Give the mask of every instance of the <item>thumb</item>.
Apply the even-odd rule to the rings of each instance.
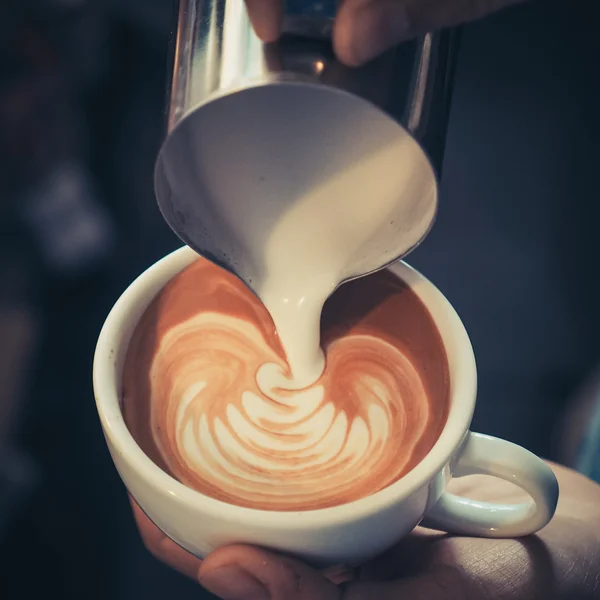
[[[217,550],[204,561],[198,572],[199,581],[207,590],[225,600],[340,600],[340,589],[317,571],[296,560],[253,547],[238,545]]]
[[[345,0],[340,9],[334,29],[334,43],[337,54],[341,61],[351,66],[358,66],[367,62],[397,44],[425,33],[471,21],[522,0]]]

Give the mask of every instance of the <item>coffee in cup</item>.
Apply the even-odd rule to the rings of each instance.
[[[298,511],[325,508],[351,502],[379,491],[403,477],[428,454],[445,426],[449,405],[449,372],[444,344],[430,313],[415,293],[400,279],[386,270],[341,286],[329,299],[323,311],[321,337],[327,366],[321,378],[309,387],[299,388],[291,373],[271,317],[258,298],[232,274],[201,258],[173,278],[152,302],[137,325],[127,353],[123,378],[123,407],[126,424],[142,449],[158,466],[193,490],[230,504],[271,511]]]

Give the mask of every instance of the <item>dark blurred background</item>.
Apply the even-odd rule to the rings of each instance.
[[[179,244],[160,217],[153,195],[152,168],[162,133],[167,44],[172,12],[171,0],[0,0],[0,598],[11,600],[59,594],[62,599],[202,598],[201,589],[157,563],[143,548],[130,515],[126,495],[106,449],[93,402],[91,364],[96,337],[112,303],[138,273]],[[561,458],[560,428],[574,393],[593,371],[599,356],[600,327],[597,234],[600,212],[596,186],[600,139],[597,64],[600,44],[591,10],[594,2],[542,0],[511,9],[466,29],[462,42],[443,179],[443,206],[432,236],[409,260],[441,287],[461,314],[472,337],[479,365],[480,391],[474,429],[511,439],[548,458]]]

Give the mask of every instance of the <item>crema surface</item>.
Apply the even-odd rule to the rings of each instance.
[[[403,476],[427,454],[441,433],[448,413],[449,382],[447,362],[441,338],[426,308],[411,290],[387,270],[342,286],[324,306],[321,337],[325,360],[325,372],[315,384],[303,389],[293,380],[271,318],[261,303],[238,279],[201,258],[173,279],[162,291],[140,320],[129,347],[124,374],[123,406],[126,423],[142,448],[158,465],[186,485],[209,496],[240,506],[279,511],[309,510],[347,503],[383,489]]]

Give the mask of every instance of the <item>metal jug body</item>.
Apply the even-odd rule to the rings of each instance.
[[[200,253],[237,274],[248,283],[252,268],[238,263],[245,250],[239,231],[235,231],[201,199],[210,194],[212,204],[228,202],[227,197],[240,192],[213,180],[216,170],[224,180],[227,175],[212,155],[223,145],[236,148],[231,138],[238,135],[240,144],[256,144],[249,132],[242,132],[240,111],[246,111],[248,120],[266,118],[266,109],[257,116],[248,109],[256,96],[268,89],[273,114],[281,111],[280,102],[288,103],[285,118],[289,124],[306,112],[306,106],[298,102],[296,113],[292,106],[299,94],[312,93],[310,111],[320,111],[319,94],[327,105],[335,95],[346,114],[337,125],[330,124],[339,117],[331,111],[327,136],[330,140],[342,127],[351,128],[356,120],[385,118],[414,142],[414,154],[425,152],[427,166],[421,158],[415,164],[423,171],[422,178],[431,177],[437,187],[436,175],[441,169],[449,113],[456,52],[457,30],[433,33],[400,45],[361,68],[346,67],[335,58],[331,40],[335,2],[318,3],[318,12],[311,3],[291,2],[285,17],[282,36],[276,43],[263,44],[254,33],[244,3],[240,0],[180,0],[177,15],[177,25],[172,44],[173,68],[168,86],[167,136],[158,158],[155,180],[157,199],[166,221],[185,242]],[[306,140],[301,148],[296,147],[291,160],[298,156],[298,170],[309,171],[327,158],[320,147],[325,141],[314,134],[314,141]],[[437,188],[435,199],[419,219],[396,258],[410,250],[427,234],[437,208]],[[275,170],[287,140],[280,140],[278,146],[269,146]],[[382,266],[368,261],[347,276],[355,276]],[[315,153],[321,157],[305,165],[299,155]],[[253,181],[238,184],[241,189],[253,190]],[[254,165],[258,177],[269,178],[269,174]],[[246,93],[244,102],[232,103],[242,93]],[[282,189],[286,182],[280,182],[269,193]],[[212,147],[198,150],[209,138]],[[303,136],[305,132],[294,131],[289,137]],[[231,169],[240,169],[231,156]],[[253,134],[260,142],[261,132],[256,129]],[[237,171],[228,176],[243,179]]]

